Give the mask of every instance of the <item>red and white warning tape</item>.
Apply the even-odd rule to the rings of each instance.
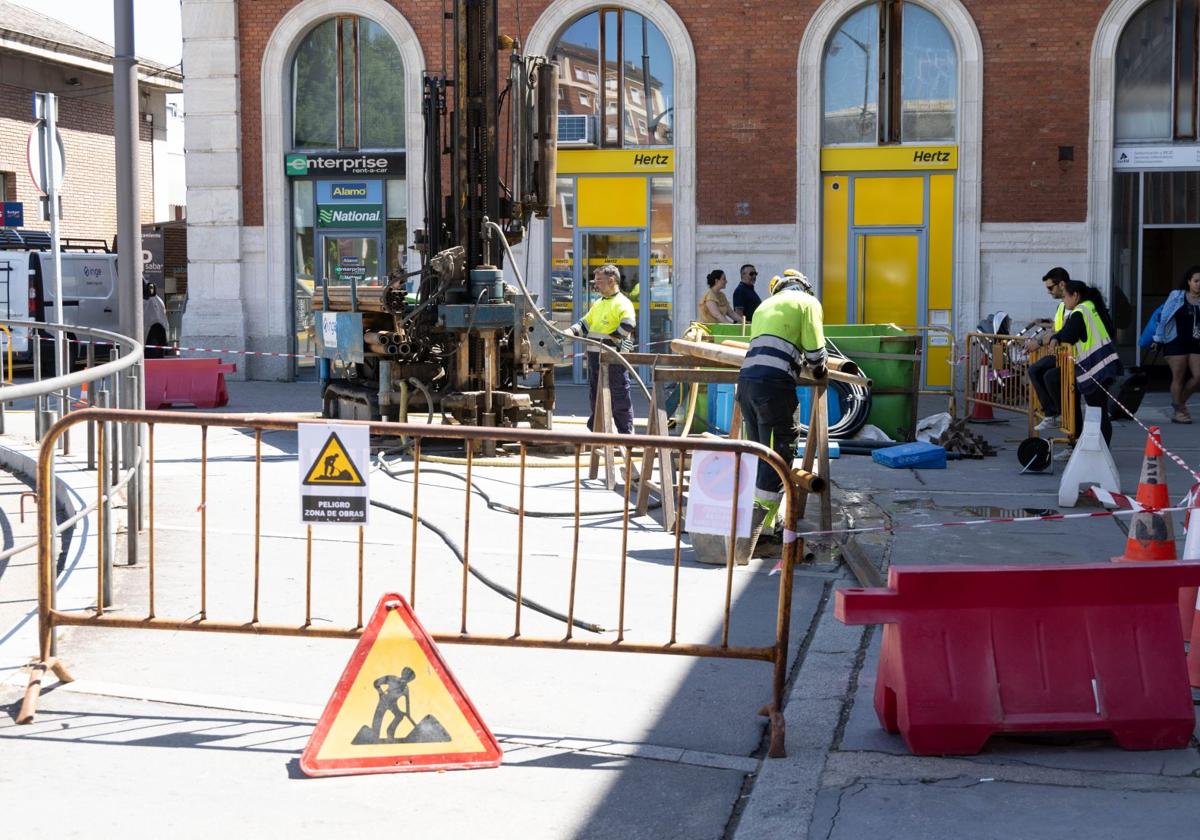
[[[1100,383],[1096,382],[1097,386],[1141,428],[1149,435],[1153,435],[1159,447],[1166,456],[1177,465],[1191,475],[1194,481],[1200,482],[1200,475],[1179,456],[1168,449],[1162,442],[1161,429],[1157,435],[1137,417],[1135,412],[1128,409],[1119,399]]]

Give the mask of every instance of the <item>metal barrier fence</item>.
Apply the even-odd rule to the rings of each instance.
[[[917,395],[942,397],[947,399],[947,411],[953,419],[957,419],[957,364],[959,360],[958,342],[953,330],[945,326],[927,325],[923,326],[905,325],[898,325],[903,331],[917,334],[922,337],[922,363],[917,366],[919,371],[917,385]],[[929,372],[931,354],[928,350],[932,347],[948,347],[948,360],[950,385],[930,388],[924,384]]]
[[[750,441],[371,422],[363,424],[377,440],[406,441],[411,448],[411,510],[379,505],[413,519],[408,598],[416,607],[420,560],[417,537],[422,508],[422,472],[438,472],[422,465],[422,445],[440,440],[465,445],[465,475],[462,501],[461,590],[450,596],[459,631],[431,634],[440,643],[678,655],[765,661],[774,666],[770,700],[761,712],[771,719],[770,755],[783,756],[783,700],[788,652],[794,564],[803,554],[803,540],[785,541],[778,586],[776,619],[767,637],[766,618],[750,634],[758,644],[732,644],[735,539],[729,539],[723,581],[710,583],[713,613],[722,615],[718,642],[713,630],[701,641],[689,641],[680,635],[680,599],[682,516],[674,517],[672,574],[655,576],[629,567],[630,515],[637,508],[630,496],[635,463],[634,448],[655,448],[677,453],[680,463],[699,451],[733,455],[732,499],[739,498],[742,458],[755,457],[765,462],[783,478],[787,534],[797,531],[799,493],[789,467],[776,453]],[[295,431],[304,418],[90,409],[68,415],[49,429],[43,441],[38,466],[39,589],[38,593],[39,659],[34,663],[18,723],[32,721],[45,672],[51,668],[63,682],[72,679],[56,652],[57,627],[140,629],[271,636],[355,639],[364,633],[364,542],[362,525],[357,536],[357,590],[353,624],[314,624],[313,528],[307,527],[304,573],[303,622],[267,622],[259,617],[265,591],[262,570],[262,495],[278,488],[263,482],[263,434],[271,431]],[[56,441],[71,425],[95,422],[100,436],[97,498],[104,499],[108,488],[105,440],[124,425],[141,428],[147,441],[148,589],[144,614],[128,603],[118,615],[105,609],[106,567],[103,541],[96,566],[96,604],[90,610],[56,610],[52,543],[53,519],[46,489],[52,486]],[[471,633],[468,585],[471,574],[473,466],[488,460],[472,454],[483,440],[514,447],[519,501],[502,512],[517,516],[516,551],[505,569],[516,583],[511,633]],[[564,624],[564,635],[529,635],[522,631],[522,614],[536,608],[522,592],[528,578],[526,528],[526,492],[531,447],[573,452],[564,465],[573,469],[573,509],[564,505],[573,522],[571,548],[561,554],[571,562],[560,612],[536,609]],[[209,589],[218,582],[228,594],[231,581],[213,577],[209,553],[209,429],[234,429],[253,438],[253,523],[252,551],[238,564],[237,597],[246,607],[244,615],[210,616]],[[615,556],[606,584],[617,589],[614,631],[584,625],[577,617],[580,573],[580,495],[585,448],[611,445],[624,452],[624,481],[619,561]],[[198,431],[200,484],[198,564],[179,572],[175,556],[166,568],[156,552],[156,431],[171,426],[192,427]],[[652,605],[662,626],[643,641],[626,638],[627,587],[647,582]],[[158,604],[184,599],[184,615],[163,615]],[[573,631],[576,626],[612,634],[607,638],[581,638]],[[738,506],[732,504],[728,534],[737,534]],[[683,507],[683,480],[676,483],[675,509]],[[161,579],[179,586],[160,594]],[[744,622],[737,627],[739,640],[748,634]],[[427,492],[447,490],[425,484]],[[696,605],[689,599],[689,621]],[[494,534],[482,538],[495,546]],[[99,522],[102,534],[110,524]]]
[[[1036,393],[1029,380],[1029,367],[1046,356],[1057,355],[1056,364],[1059,374],[1061,430],[1068,439],[1076,438],[1076,394],[1073,355],[1069,346],[1059,346],[1056,350],[1046,347],[1026,350],[1024,337],[981,333],[968,333],[965,338],[967,344],[966,415],[971,416],[976,404],[1024,415],[1027,422],[1027,432],[1031,437],[1034,433],[1034,426],[1042,410]]]

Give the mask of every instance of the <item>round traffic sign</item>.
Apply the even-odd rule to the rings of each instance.
[[[44,121],[39,121],[31,131],[27,143],[27,158],[30,175],[35,185],[40,192],[48,194],[50,190],[50,184],[46,183],[42,143],[42,132],[47,130]],[[52,177],[55,186],[61,188],[65,171],[65,150],[60,133],[56,130],[52,146],[53,170]]]

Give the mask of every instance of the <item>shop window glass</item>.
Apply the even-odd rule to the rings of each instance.
[[[321,22],[304,38],[297,49],[292,71],[293,149],[342,149],[346,150],[404,148],[404,68],[397,45],[380,25],[363,17],[341,16]]]
[[[559,113],[590,115],[595,122],[593,137],[597,144],[606,147],[670,146],[673,142],[673,60],[667,41],[657,26],[640,14],[623,9],[605,8],[587,14],[570,24],[560,37],[551,55],[561,64],[560,85],[573,91],[562,100],[569,105]]]
[[[873,5],[859,9],[845,20],[827,43],[824,60],[824,140],[825,144],[874,143],[877,136],[878,104],[878,25],[878,8]]]
[[[920,6],[905,5],[903,11],[902,107],[902,136],[905,141],[940,141],[953,140],[955,136],[955,105],[957,85],[955,48],[949,33],[934,15]]]
[[[828,144],[880,144],[906,142],[954,141],[956,133],[957,91],[957,55],[951,35],[935,14],[921,6],[901,0],[879,0],[848,15],[827,42],[823,62],[823,143]]]
[[[1174,48],[1175,0],[1154,0],[1141,9],[1128,23],[1119,40],[1115,58],[1115,134],[1117,141],[1171,140],[1175,77]],[[1189,71],[1188,78],[1194,78],[1194,71]]]
[[[335,148],[338,144],[337,104],[338,100],[337,33],[336,21],[332,19],[320,24],[310,32],[298,48],[293,65],[293,147],[299,149]]]
[[[393,278],[403,278],[408,271],[407,246],[407,182],[400,179],[389,179],[386,183],[386,244],[387,252],[386,263],[389,276]],[[416,278],[409,278],[410,286],[416,282]]]
[[[369,20],[362,20],[360,39],[361,73],[362,147],[367,148],[403,148],[405,144],[405,124],[404,69],[399,50],[393,40],[381,26]]]
[[[292,182],[294,313],[296,339],[296,352],[300,354],[312,353],[314,345],[312,302],[315,287],[314,272],[314,209],[313,180],[296,180]],[[311,366],[312,360],[302,355],[298,361],[301,366]]]
[[[552,225],[550,240],[550,259],[551,265],[549,297],[553,320],[563,329],[572,324],[574,269],[575,188],[573,178],[560,176],[557,180],[556,191],[558,207],[550,214]]]

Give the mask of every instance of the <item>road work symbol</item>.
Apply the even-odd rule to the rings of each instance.
[[[375,680],[373,684],[379,696],[371,725],[362,727],[352,741],[354,745],[367,744],[429,743],[450,741],[450,736],[435,717],[427,714],[417,723],[413,722],[409,684],[415,677],[415,672],[406,666],[399,676],[385,675]],[[403,737],[397,738],[396,733],[402,721],[409,730]],[[384,718],[390,714],[391,721],[387,728],[385,737],[381,735]]]
[[[362,487],[366,485],[361,472],[350,456],[336,432],[332,432],[307,471],[303,481],[304,485],[327,486]]]
[[[449,670],[433,642],[400,595],[383,595],[346,667],[300,759],[301,770],[311,776],[497,767],[501,759],[500,747]]]

